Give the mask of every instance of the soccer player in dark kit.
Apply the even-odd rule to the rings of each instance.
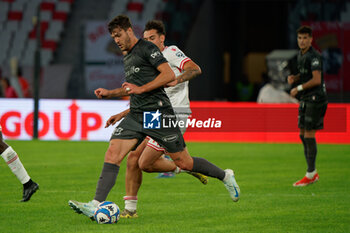
[[[292,75],[288,76],[288,84],[300,84],[291,90],[290,94],[294,97],[299,93],[300,97],[300,101],[298,121],[298,126],[300,130],[300,138],[304,147],[304,152],[307,164],[307,171],[305,176],[300,180],[292,184],[297,187],[309,185],[319,180],[319,176],[316,169],[316,165],[317,146],[315,136],[317,130],[323,129],[323,122],[327,107],[327,98],[322,69],[322,58],[319,52],[312,47],[312,29],[307,26],[301,26],[297,31],[297,39],[300,50],[297,59],[299,73],[296,75]]]
[[[88,217],[92,218],[98,204],[106,200],[107,196],[114,185],[119,171],[119,167],[125,156],[148,136],[157,141],[160,146],[164,147],[177,166],[184,170],[201,173],[205,175],[219,179],[223,182],[233,201],[238,201],[240,196],[240,190],[235,178],[233,171],[230,169],[223,170],[203,158],[195,157],[191,157],[188,152],[182,135],[178,126],[165,127],[157,120],[161,117],[174,116],[171,120],[175,120],[176,118],[169,99],[165,92],[163,87],[168,83],[174,81],[175,75],[168,63],[156,45],[151,42],[136,38],[129,19],[127,16],[121,15],[116,17],[109,23],[108,28],[111,35],[115,42],[123,52],[124,56],[124,65],[126,82],[120,88],[109,90],[102,88],[95,89],[95,93],[98,98],[106,98],[117,97],[130,94],[130,111],[121,123],[117,126],[112,134],[107,152],[105,154],[105,158],[103,168],[97,184],[95,196],[93,200],[87,203],[71,200],[67,203],[78,213],[82,213]],[[145,122],[146,118],[150,122]]]

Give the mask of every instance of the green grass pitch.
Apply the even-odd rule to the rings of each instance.
[[[28,203],[20,203],[22,192],[22,186],[4,162],[0,162],[0,233],[34,232],[81,233],[94,232],[177,232],[182,233],[193,232],[306,232],[350,232],[350,145],[318,145],[317,167],[320,175],[320,181],[307,187],[296,188],[291,185],[305,174],[306,165],[301,144],[247,144],[225,143],[187,143],[191,156],[202,156],[222,168],[231,168],[235,170],[237,180],[241,189],[241,200],[237,203],[232,202],[223,184],[218,180],[211,178],[207,185],[202,185],[199,181],[187,174],[180,174],[173,178],[163,179],[156,179],[156,174],[144,174],[144,181],[138,196],[139,200],[138,209],[139,219],[122,219],[115,225],[99,225],[82,215],[78,215],[70,209],[67,203],[69,199],[88,201],[94,197],[95,188],[102,166],[105,151],[108,147],[108,142],[83,142],[7,141],[15,149],[32,178],[40,184],[40,189]],[[124,178],[126,160],[121,167],[117,182],[107,199],[120,205],[121,211],[124,206],[123,197],[125,193]]]

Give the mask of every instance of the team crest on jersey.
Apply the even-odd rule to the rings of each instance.
[[[158,51],[155,52],[150,55],[152,58],[156,58],[156,57],[161,55],[162,54]]]
[[[181,52],[177,52],[176,55],[178,57],[185,57],[183,53]]]
[[[313,65],[311,66],[318,66],[320,63],[318,59],[314,59],[311,64]]]

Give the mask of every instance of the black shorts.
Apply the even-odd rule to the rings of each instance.
[[[168,123],[168,119],[165,128],[162,120],[164,116],[174,116],[173,120],[177,118],[171,109],[167,109],[163,110],[160,110],[161,115],[160,120],[159,128],[147,128],[144,124],[144,113],[140,113],[130,112],[118,126],[116,127],[111,136],[111,139],[138,139],[138,142],[134,149],[143,141],[146,136],[149,136],[153,139],[158,142],[159,145],[166,149],[167,152],[173,153],[183,151],[186,146],[181,132],[178,126],[174,127],[173,124]]]
[[[311,130],[316,130],[323,129],[324,123],[324,117],[326,112],[327,106],[327,101],[321,102],[316,102],[302,101],[300,102],[299,111],[298,122],[298,126],[300,129]]]

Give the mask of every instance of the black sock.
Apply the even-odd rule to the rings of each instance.
[[[307,146],[305,140],[304,135],[299,135],[300,138],[303,144],[304,149],[304,153],[306,159],[307,157]]]
[[[30,179],[29,181],[24,184],[23,185],[24,189],[26,189],[32,185],[33,183],[34,182]]]
[[[225,176],[225,171],[219,168],[215,165],[211,163],[205,159],[197,157],[193,157],[193,167],[192,171],[195,172],[202,173],[200,174],[206,175],[210,177],[219,178],[217,179],[223,180]]]
[[[107,197],[110,191],[113,187],[115,183],[119,170],[119,166],[112,164],[108,163],[104,163],[103,167],[96,189],[95,197],[94,199],[101,202],[106,200]]]
[[[304,135],[299,135],[300,138],[303,144],[304,151],[304,155],[307,163],[308,158],[307,153],[307,146],[305,140]]]
[[[317,147],[315,138],[305,138],[305,143],[307,147],[307,156],[308,172],[313,172],[315,169],[315,164],[317,152]]]

